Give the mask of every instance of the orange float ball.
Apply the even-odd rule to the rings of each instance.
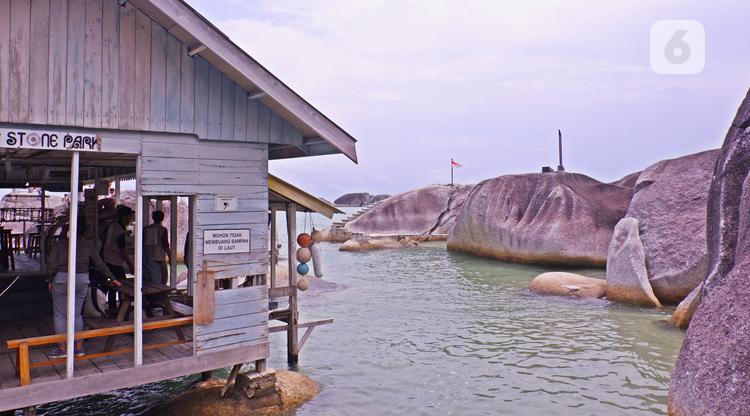
[[[302,247],[308,247],[312,243],[312,239],[310,235],[307,233],[302,233],[298,235],[297,240],[298,245]]]

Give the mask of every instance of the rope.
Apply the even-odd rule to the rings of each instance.
[[[16,283],[21,276],[20,274],[15,277],[15,279],[0,293],[0,297],[1,297]]]

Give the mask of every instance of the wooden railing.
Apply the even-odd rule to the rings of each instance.
[[[58,334],[6,341],[8,350],[18,350],[17,365],[18,373],[21,387],[30,384],[30,368],[34,368],[66,363],[66,358],[31,363],[29,357],[29,347],[40,346],[66,343],[66,334]],[[77,332],[74,339],[78,340],[134,333],[134,324]],[[142,331],[146,331],[192,325],[193,321],[192,316],[144,323]],[[75,357],[75,360],[86,360],[101,357],[128,353],[133,351],[132,346],[115,350],[89,354]],[[143,350],[155,349],[186,342],[186,341],[177,340],[155,344],[144,345]]]
[[[41,208],[0,208],[0,222],[37,222],[41,221],[43,211],[45,213],[44,217],[48,223],[54,216],[54,210],[50,208],[46,208],[43,210]]]

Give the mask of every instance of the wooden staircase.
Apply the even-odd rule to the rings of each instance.
[[[383,199],[369,204],[360,208],[358,211],[343,219],[342,220],[333,222],[331,226],[332,229],[336,228],[343,229],[347,223],[355,220],[383,202]]]

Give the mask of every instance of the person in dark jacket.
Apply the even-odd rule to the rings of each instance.
[[[89,285],[89,268],[92,266],[110,279],[112,285],[119,287],[120,283],[101,258],[94,242],[83,237],[86,230],[86,218],[82,216],[77,219],[76,267],[75,306],[75,332],[84,331],[84,325],[82,315],[82,309]],[[62,238],[52,247],[48,260],[48,270],[52,276],[49,283],[49,287],[53,301],[53,315],[55,334],[61,334],[66,333],[67,326],[68,264],[68,250],[69,242],[68,238]],[[67,355],[66,344],[60,344],[58,348],[47,354],[51,358],[62,358]],[[83,346],[83,340],[77,340],[74,352],[76,356],[84,355]]]

